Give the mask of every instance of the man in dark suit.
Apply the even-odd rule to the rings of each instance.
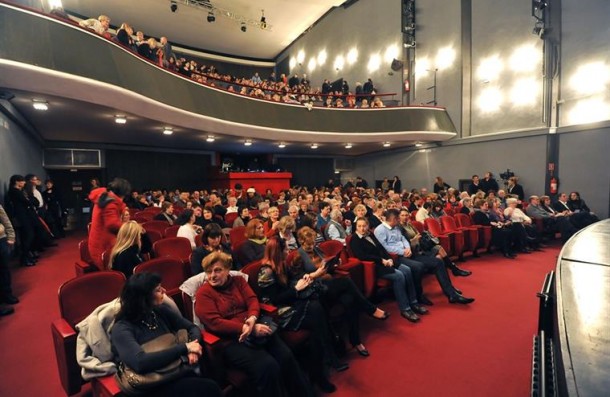
[[[560,193],[558,200],[552,205],[553,209],[559,213],[563,213],[564,215],[569,217],[569,219],[573,226],[579,230],[595,222],[595,220],[591,218],[590,214],[586,212],[573,212],[569,209],[568,202],[568,197],[566,193]]]
[[[483,190],[483,188],[481,184],[480,185],[480,180],[478,175],[473,175],[471,184],[468,186],[467,191],[469,194],[471,196],[475,194],[480,190]]]
[[[481,190],[485,191],[486,196],[490,191],[498,192],[499,188],[497,181],[494,178],[492,172],[489,171],[485,173],[483,180],[481,180]]]
[[[365,261],[370,261],[375,263],[375,277],[383,278],[389,280],[392,284],[401,315],[408,320],[412,322],[419,322],[419,316],[415,313],[424,314],[428,313],[427,309],[420,306],[417,297],[418,291],[421,291],[421,273],[417,275],[417,280],[416,282],[412,269],[403,263],[395,263],[391,257],[374,235],[369,233],[369,221],[365,218],[358,218],[356,221],[356,232],[350,236],[349,245],[352,252],[359,259]],[[414,284],[417,283],[418,287]]]

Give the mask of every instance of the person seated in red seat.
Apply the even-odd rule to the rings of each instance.
[[[222,204],[222,200],[219,194],[215,191],[214,191],[209,194],[209,203],[208,205],[212,207],[214,216],[218,216],[222,218],[224,220],[227,212],[227,208],[225,208]]]
[[[203,259],[208,255],[214,252],[223,252],[229,255],[233,255],[229,245],[222,242],[223,231],[217,223],[211,223],[204,228],[202,234],[202,245],[195,249],[192,254],[190,263],[192,276],[203,272],[202,263]]]
[[[195,241],[196,235],[202,233],[202,227],[195,224],[195,212],[191,209],[185,209],[178,217],[176,224],[181,226],[180,227],[177,232],[177,237],[183,237],[188,239],[190,243],[192,249],[196,249],[196,243]]]
[[[251,219],[249,212],[249,210],[247,206],[240,206],[238,209],[238,215],[236,219],[234,221],[232,227],[234,228],[247,225],[248,223]]]
[[[296,228],[296,222],[292,216],[287,215],[280,218],[278,223],[277,230],[277,237],[282,240],[288,251],[291,251],[298,248],[298,243],[296,237],[294,233],[297,229]]]
[[[213,223],[218,224],[222,228],[226,228],[228,227],[224,221],[214,215],[214,210],[212,206],[206,205],[202,211],[202,217],[197,220],[196,224],[202,227],[206,226]]]
[[[446,216],[447,214],[445,213],[443,203],[440,201],[433,201],[430,209],[429,215],[433,218],[439,220],[441,216]]]
[[[100,15],[97,19],[93,18],[88,19],[80,21],[79,24],[80,26],[94,31],[98,34],[103,36],[108,39],[112,38],[111,37],[108,31],[110,22],[110,18],[105,15]]]
[[[252,219],[247,223],[245,232],[247,239],[240,247],[238,252],[236,253],[242,267],[250,263],[263,258],[265,246],[267,242],[267,238],[265,235],[263,223],[258,219]]]
[[[140,253],[151,252],[151,242],[145,234],[145,230],[136,221],[128,221],[123,224],[119,230],[116,241],[111,251],[109,260],[110,268],[121,272],[128,278],[133,274],[133,269],[138,265],[144,261]]]
[[[492,226],[492,244],[496,247],[500,247],[505,258],[514,259],[517,255],[512,251],[513,239],[513,232],[510,223],[504,222],[502,218],[500,218],[497,212],[490,210],[490,202],[492,207],[494,206],[496,201],[491,199],[489,200],[480,199],[475,202],[475,211],[473,215],[473,223],[477,225],[488,226]]]
[[[165,290],[161,284],[161,278],[157,274],[143,272],[132,276],[127,281],[121,293],[121,307],[116,317],[116,322],[111,331],[112,350],[120,361],[139,374],[147,374],[154,371],[161,370],[169,364],[179,359],[193,366],[198,363],[203,353],[202,345],[202,331],[195,325],[162,303],[165,296]],[[154,396],[184,396],[193,397],[197,396],[216,397],[223,396],[220,388],[212,380],[201,378],[192,371],[157,387],[154,391]],[[142,345],[168,333],[176,334],[180,330],[186,330],[188,334],[188,342],[180,343],[160,351],[152,352],[144,352]]]
[[[277,230],[280,216],[280,212],[278,208],[274,206],[269,208],[267,212],[268,216],[267,220],[263,224],[265,231],[265,236],[271,237],[277,233]]]
[[[154,216],[154,220],[166,221],[170,225],[174,225],[178,217],[174,213],[174,208],[173,204],[169,201],[163,201],[161,207],[163,211]]]
[[[280,397],[286,395],[286,391],[295,396],[313,396],[314,392],[290,350],[281,339],[267,324],[257,323],[260,313],[260,307],[257,297],[245,279],[241,277],[232,277],[229,272],[232,267],[231,256],[220,252],[214,252],[205,258],[202,265],[208,281],[200,287],[196,294],[195,313],[207,329],[220,337],[224,362],[229,366],[244,371],[255,387],[255,395],[263,397]]]
[[[127,180],[120,178],[116,178],[109,183],[107,188],[103,187],[92,190],[88,197],[93,205],[92,219],[88,239],[88,248],[94,263],[100,270],[103,266],[102,261],[102,256],[103,252],[113,247],[118,232],[125,218],[127,207],[123,201],[124,197],[128,195],[131,190],[131,185]]]

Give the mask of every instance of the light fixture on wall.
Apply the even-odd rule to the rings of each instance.
[[[247,31],[247,27],[244,21],[243,23],[242,21],[240,30],[245,33]]]
[[[177,11],[178,7],[177,3],[175,2],[177,1],[171,1],[170,5],[170,9],[172,13],[175,13]]]
[[[127,120],[127,118],[125,116],[121,115],[116,115],[115,118],[115,123],[120,124],[126,124]]]
[[[387,141],[385,142],[383,142],[383,147],[390,147],[391,145],[391,143]]]
[[[313,149],[317,149],[319,147],[317,143],[312,143],[314,144],[311,144],[310,148]]]
[[[286,146],[287,145],[283,142],[281,142],[278,144],[278,148],[285,148]]]
[[[322,50],[318,53],[317,58],[317,63],[319,66],[323,66],[325,63],[327,59],[327,54],[326,50]]]
[[[244,145],[247,146],[251,146],[253,142],[251,141],[253,140],[247,139],[244,141]]]
[[[46,101],[42,100],[33,99],[33,108],[40,111],[44,111],[48,110],[48,104]]]
[[[164,135],[172,135],[173,133],[173,129],[170,127],[164,127],[163,132]]]
[[[347,143],[345,146],[345,149],[350,149],[354,146],[350,143]]]
[[[260,26],[261,29],[266,29],[267,27],[266,17],[264,15],[264,10],[265,9],[261,10],[261,11]]]
[[[343,56],[342,55],[338,55],[335,59],[334,63],[334,67],[336,71],[339,71],[343,69],[345,61]]]
[[[213,11],[209,11],[207,17],[207,22],[212,23],[216,20],[215,15]]]
[[[305,54],[304,50],[300,50],[297,54],[296,59],[297,63],[301,66],[305,59]]]
[[[210,143],[215,141],[215,137],[212,135],[208,135],[206,139],[206,142],[210,142]]]

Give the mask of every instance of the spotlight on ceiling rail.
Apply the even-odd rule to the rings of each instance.
[[[214,22],[216,18],[213,11],[210,11],[208,12],[207,21],[210,23]]]
[[[243,23],[242,21],[240,30],[245,33],[247,31],[247,27],[244,21]]]
[[[175,2],[177,1],[171,1],[170,8],[170,9],[174,14],[177,11],[178,7],[177,3]]]
[[[264,15],[264,10],[265,9],[261,10],[262,14],[260,20],[260,28],[262,29],[266,29],[267,27],[266,17]]]

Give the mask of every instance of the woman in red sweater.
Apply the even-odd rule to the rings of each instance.
[[[129,182],[124,179],[116,178],[105,188],[99,188],[92,190],[89,195],[89,199],[93,204],[92,219],[88,239],[88,248],[95,265],[100,269],[103,269],[102,258],[103,252],[112,248],[115,242],[117,234],[123,222],[123,217],[127,207],[122,199],[131,191],[131,186]]]
[[[221,252],[215,252],[208,255],[202,262],[202,266],[207,276],[207,282],[197,291],[195,310],[196,314],[207,330],[221,337],[223,358],[227,365],[243,370],[256,386],[257,396],[284,396],[286,388],[290,393],[287,395],[312,396],[313,392],[291,351],[270,327],[264,324],[256,324],[260,311],[257,297],[243,277],[232,277],[229,273],[232,266],[231,256]],[[266,342],[259,344],[253,341],[253,338],[267,338]]]

